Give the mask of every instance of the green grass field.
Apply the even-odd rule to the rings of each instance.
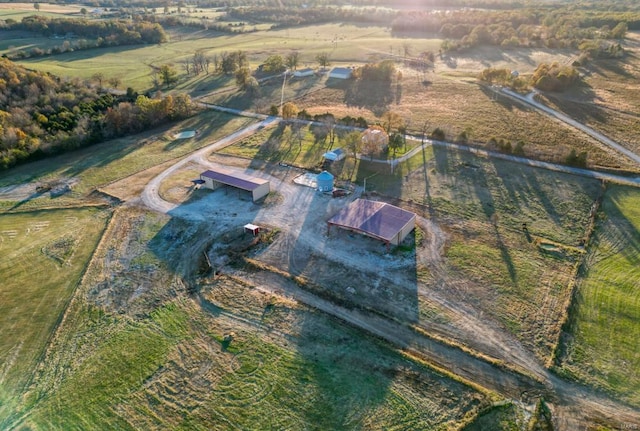
[[[121,429],[200,429],[225,428],[256,429],[452,429],[472,420],[490,402],[489,396],[416,363],[378,341],[327,316],[283,298],[276,298],[225,277],[204,280],[196,297],[171,293],[169,286],[177,289],[169,260],[187,246],[201,228],[184,222],[171,228],[183,233],[179,241],[169,236],[168,217],[131,209],[117,211],[78,297],[60,334],[17,413],[0,425],[34,429],[116,428]],[[148,283],[138,296],[129,294],[133,280],[152,282],[154,291],[147,291]],[[225,334],[234,334],[231,342],[224,342]],[[138,235],[130,235],[134,226]]]
[[[256,69],[269,55],[277,53],[285,55],[295,49],[301,52],[301,67],[312,66],[317,68],[316,54],[329,51],[332,63],[346,64],[366,62],[374,56],[392,49],[398,54],[406,42],[417,52],[437,50],[441,41],[437,39],[408,39],[392,38],[388,29],[377,27],[361,27],[352,25],[326,24],[293,29],[275,30],[265,30],[235,35],[191,28],[167,30],[171,41],[157,45],[145,45],[92,49],[21,61],[25,67],[48,72],[61,76],[88,78],[99,70],[108,78],[115,76],[121,79],[124,87],[130,87],[141,91],[150,88],[152,83],[151,66],[159,67],[163,64],[175,64],[181,79],[189,81],[179,64],[197,51],[202,51],[208,56],[236,50],[246,51],[252,67]],[[51,41],[43,37],[39,43],[36,34],[29,46],[48,46]],[[339,39],[338,46],[334,49],[332,41],[336,35]],[[19,46],[17,41],[11,45]]]
[[[587,258],[586,269],[580,281],[573,325],[566,341],[565,351],[560,370],[579,380],[606,390],[636,406],[640,406],[640,353],[638,349],[640,333],[640,193],[637,189],[611,187],[605,195],[594,237],[594,245]]]
[[[91,256],[102,233],[108,216],[108,211],[97,209],[69,209],[20,213],[0,216],[0,271],[2,282],[0,286],[0,325],[3,329],[0,344],[0,417],[6,416],[11,408],[6,399],[17,398],[35,373],[34,368],[63,313]]]

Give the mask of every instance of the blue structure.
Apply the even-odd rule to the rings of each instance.
[[[334,177],[330,172],[324,171],[317,175],[317,184],[319,192],[331,192],[334,187]]]

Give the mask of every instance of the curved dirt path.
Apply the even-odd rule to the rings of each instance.
[[[633,152],[601,133],[585,125],[562,113],[552,109],[545,105],[535,100],[536,91],[532,92],[525,96],[519,94],[506,88],[502,88],[501,92],[511,98],[531,106],[543,113],[569,125],[583,132],[620,153],[639,164],[640,164],[640,155]]]
[[[456,347],[443,344],[404,325],[370,313],[346,309],[323,299],[272,274],[261,273],[258,277],[241,273],[235,276],[250,279],[260,289],[277,294],[281,294],[323,311],[379,337],[410,353],[510,398],[529,403],[541,395],[552,404],[558,429],[567,430],[582,429],[595,421],[602,420],[622,426],[640,426],[640,412],[576,384],[565,381],[549,373],[517,340],[474,315],[473,310],[468,310],[437,292],[418,286],[419,294],[425,296],[454,314],[463,329],[474,336],[479,344],[489,347],[497,358],[513,368],[501,368]],[[266,206],[253,213],[242,213],[242,207],[216,214],[216,222],[224,229],[246,222],[263,223],[282,228],[282,252],[294,266],[299,258],[295,252],[313,252],[335,261],[348,262],[355,270],[371,271],[371,262],[365,254],[359,256],[338,247],[331,247],[327,238],[308,225],[325,219],[327,214],[344,205],[344,201],[322,201],[324,210],[315,214],[304,213],[304,209],[318,210],[317,200],[322,198],[313,190],[292,184],[287,178],[280,179],[263,172],[251,172],[256,175],[271,181],[273,188],[282,198],[278,205]],[[239,131],[183,159],[149,182],[142,195],[142,201],[152,209],[180,217],[204,220],[209,216],[203,216],[206,203],[197,202],[179,206],[165,201],[158,194],[160,183],[170,175],[191,161],[206,167],[221,166],[209,161],[206,156],[212,151],[223,147],[261,127],[265,123],[258,123]],[[418,258],[436,271],[440,264],[439,257],[446,238],[444,233],[428,219],[418,221],[430,234],[426,247],[430,252]],[[401,284],[396,274],[380,266],[379,274]],[[443,275],[442,283],[456,282]]]

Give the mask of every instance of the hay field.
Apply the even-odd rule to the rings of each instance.
[[[5,418],[10,414],[21,393],[34,376],[36,365],[72,296],[103,231],[109,215],[108,211],[95,208],[27,212],[0,216],[0,307],[0,325],[2,332],[0,343],[0,418]]]

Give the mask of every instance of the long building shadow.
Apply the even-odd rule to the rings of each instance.
[[[232,190],[200,190],[184,203],[168,213],[172,217],[147,244],[150,250],[173,272],[186,280],[190,294],[200,303],[204,311],[215,317],[224,311],[202,299],[198,292],[198,273],[203,271],[211,273],[223,272],[230,267],[251,272],[258,280],[262,271],[268,272],[264,279],[274,280],[281,276],[281,283],[295,283],[295,287],[342,307],[360,309],[410,323],[418,318],[416,278],[405,277],[406,281],[399,285],[385,275],[384,271],[395,271],[397,253],[376,240],[336,229],[326,236],[326,219],[349,202],[346,198],[335,199],[300,185],[287,203],[260,202],[253,203],[249,194]],[[326,318],[323,329],[312,319],[305,320],[293,342],[305,366],[305,373],[296,380],[313,388],[312,401],[302,403],[300,412],[306,423],[327,425],[331,429],[349,429],[363,419],[355,419],[351,406],[358,405],[373,410],[386,399],[396,372],[392,369],[375,371],[376,379],[372,379],[367,360],[359,357],[360,348],[377,348],[375,343],[333,318]],[[274,243],[254,247],[252,235],[242,230],[245,223],[252,223],[277,233]],[[349,259],[350,255],[339,248],[356,249],[360,245],[366,248],[358,258],[361,263],[371,254],[376,254],[376,262],[384,262],[385,269],[376,264],[367,269]],[[261,264],[246,267],[245,257]],[[300,234],[310,231],[318,234],[316,238]],[[224,205],[210,205],[212,200],[224,201]],[[276,179],[271,189],[277,192],[279,184]],[[343,342],[343,348],[325,348]],[[406,271],[411,259],[404,257]],[[275,216],[276,211],[286,212]],[[343,334],[339,339],[334,334]]]

